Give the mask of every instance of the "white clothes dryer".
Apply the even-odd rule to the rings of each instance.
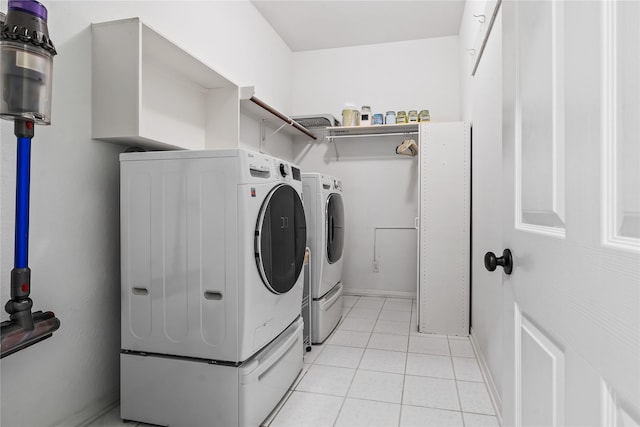
[[[122,351],[152,353],[197,358],[235,364],[246,360],[278,336],[300,316],[303,281],[301,273],[306,245],[306,220],[301,198],[302,183],[299,169],[285,161],[246,150],[228,150],[127,153],[121,155]]]
[[[236,150],[127,153],[121,155],[121,340],[121,415],[123,419],[163,425],[205,425],[258,426],[275,407],[303,368],[303,343],[301,309],[303,278],[301,274],[306,244],[306,221],[301,198],[302,185],[300,169],[284,161],[258,153]]]
[[[342,182],[337,178],[317,173],[302,173],[303,183],[304,204],[308,223],[307,234],[307,243],[311,250],[311,315],[312,319],[311,336],[311,341],[315,344],[324,342],[338,324],[342,315],[343,299],[342,271],[343,267],[343,252],[345,237],[345,222],[344,207],[342,195]]]

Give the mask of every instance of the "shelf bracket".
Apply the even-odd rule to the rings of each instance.
[[[334,140],[332,140],[335,152],[336,156],[336,161],[339,161],[339,155],[337,147],[337,142]]]
[[[282,130],[286,126],[290,124],[284,123],[274,131],[267,135],[266,134],[266,119],[261,119],[260,124],[260,134],[259,149],[260,153],[264,153],[264,144],[268,138],[270,138],[275,135]]]

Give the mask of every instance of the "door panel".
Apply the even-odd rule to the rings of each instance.
[[[603,165],[605,182],[603,187],[606,197],[606,208],[604,215],[605,240],[611,245],[630,248],[640,248],[640,146],[637,142],[640,138],[640,81],[640,49],[638,41],[640,37],[640,2],[606,2],[603,14],[603,39],[604,49],[603,56],[607,65],[603,71],[603,88],[605,95],[603,102]]]
[[[516,208],[519,213],[518,227],[527,230],[551,233],[562,236],[564,232],[564,141],[563,48],[562,23],[564,7],[562,2],[523,2],[518,5],[516,18],[521,25],[515,35],[517,45],[516,56],[516,120],[519,131],[516,135]]]
[[[633,72],[640,49],[640,40],[637,36],[640,10],[627,2],[502,2],[503,26],[503,247],[510,248],[514,256],[514,271],[509,277],[503,273],[504,330],[503,425],[622,425],[640,420],[640,252],[632,225],[623,226],[626,217],[633,216],[639,196],[637,175],[640,149],[640,139],[636,137],[640,96],[636,79],[620,77]],[[549,223],[526,215],[527,210],[553,212],[561,222]],[[628,114],[636,117],[631,125]],[[530,115],[539,112],[538,120]]]
[[[546,335],[521,314],[519,309],[516,305],[515,309],[516,355],[516,388],[519,392],[516,398],[516,413],[517,425],[536,427],[543,426],[564,426],[564,355],[561,349],[549,340]]]

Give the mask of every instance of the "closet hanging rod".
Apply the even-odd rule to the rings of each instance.
[[[413,132],[405,132],[395,133],[373,134],[368,134],[346,135],[326,135],[326,139],[334,139],[351,138],[374,137],[397,136],[403,136],[418,135],[417,131]]]
[[[301,132],[308,136],[314,140],[318,138],[311,133],[305,128],[290,118],[279,112],[269,105],[254,96],[251,96],[250,100],[254,103],[270,113],[286,123],[292,126]]]

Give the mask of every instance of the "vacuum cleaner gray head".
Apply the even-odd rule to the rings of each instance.
[[[47,311],[48,312],[37,311],[32,314],[34,328],[30,330],[23,328],[16,322],[8,321],[2,322],[1,351],[0,358],[3,358],[14,353],[52,336],[52,333],[60,327],[60,320],[56,318],[53,312]]]

